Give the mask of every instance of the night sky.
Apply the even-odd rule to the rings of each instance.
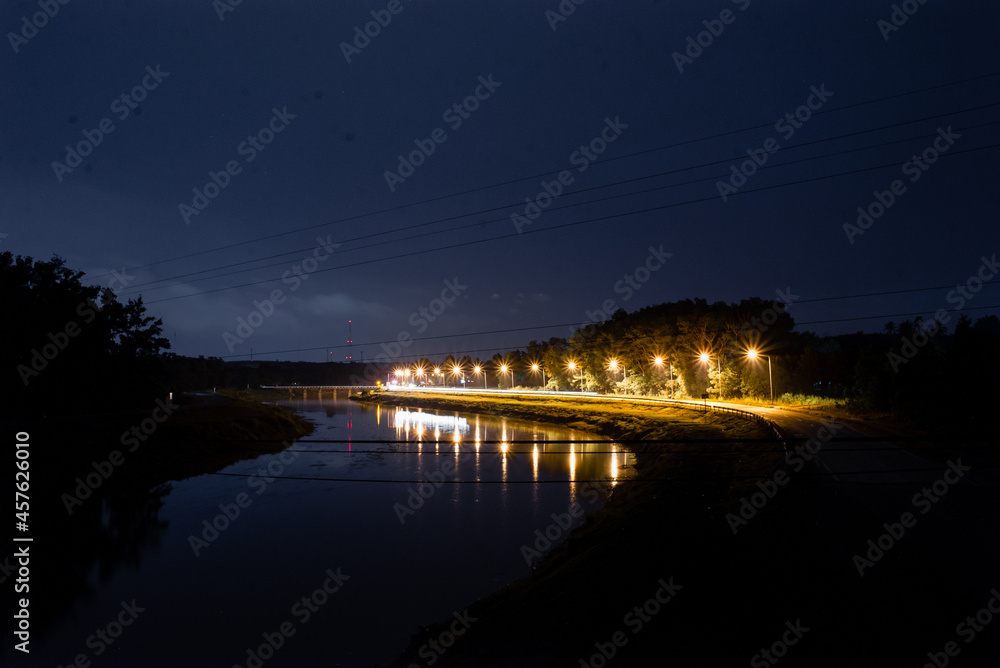
[[[626,310],[688,298],[728,301],[790,294],[797,329],[829,334],[879,330],[892,314],[953,309],[948,287],[966,283],[998,250],[995,207],[1000,137],[996,3],[719,0],[715,2],[366,2],[69,2],[50,1],[49,18],[35,1],[0,4],[0,249],[45,260],[57,253],[90,284],[111,286],[122,300],[140,294],[179,354],[312,361],[342,358],[351,319],[356,361],[383,352],[375,343],[399,337],[438,337],[404,347],[403,355],[507,350],[600,318],[607,300]],[[995,288],[984,288],[963,306],[972,318],[998,312]],[[852,299],[827,298],[921,288],[931,290]],[[854,231],[859,208],[876,213],[885,212]],[[239,317],[260,325],[240,337]],[[474,333],[545,326],[560,327],[478,335]]]

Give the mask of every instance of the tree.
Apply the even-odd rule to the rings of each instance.
[[[165,393],[167,388],[160,351],[170,347],[169,341],[162,336],[162,320],[147,316],[141,298],[120,304],[112,290],[81,284],[82,272],[67,269],[64,260],[56,256],[49,261],[39,261],[5,252],[0,254],[0,290],[8,316],[0,326],[0,358],[3,362],[2,386],[11,408],[33,414],[53,414],[88,411],[109,406],[139,407],[151,404],[155,397]]]

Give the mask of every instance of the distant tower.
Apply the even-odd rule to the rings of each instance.
[[[353,343],[352,328],[352,322],[350,319],[348,322],[348,354],[344,357],[347,362],[353,361],[352,348]]]

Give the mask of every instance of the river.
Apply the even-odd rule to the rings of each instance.
[[[550,551],[544,533],[559,543],[567,532],[560,525],[581,522],[569,512],[575,503],[587,511],[599,508],[611,486],[584,483],[593,479],[621,480],[628,472],[631,459],[619,446],[587,433],[498,417],[357,403],[342,397],[277,402],[316,423],[315,431],[287,451],[237,463],[220,472],[176,482],[143,519],[127,558],[115,570],[88,574],[89,595],[77,597],[73,611],[34,642],[30,665],[72,665],[79,654],[94,666],[375,666],[397,657],[420,624],[457,618],[456,630],[475,622],[462,615],[468,603],[532,572],[527,559]],[[433,652],[412,660],[428,662]]]

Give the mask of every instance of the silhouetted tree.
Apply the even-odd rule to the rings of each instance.
[[[111,289],[83,285],[80,280],[84,273],[68,269],[62,259],[55,256],[49,261],[39,261],[5,252],[0,254],[0,292],[3,296],[5,317],[0,325],[0,357],[3,361],[2,387],[11,408],[33,414],[53,414],[85,411],[108,405],[135,407],[151,404],[154,397],[166,391],[166,382],[161,363],[160,351],[169,347],[169,341],[162,336],[162,321],[146,315],[141,298],[120,303]]]

